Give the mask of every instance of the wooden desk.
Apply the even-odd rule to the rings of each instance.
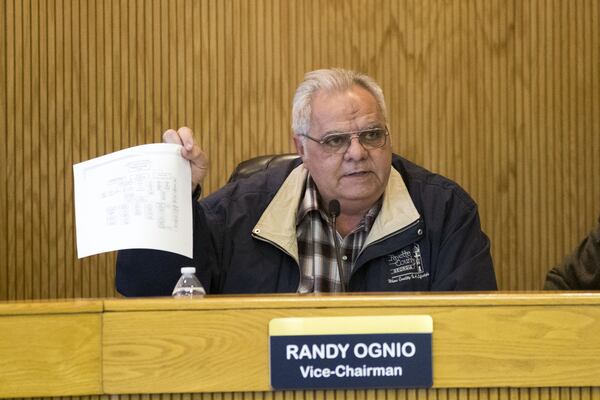
[[[251,393],[254,398],[269,397],[268,323],[272,318],[298,316],[381,315],[429,314],[433,317],[434,389],[413,391],[424,398],[448,389],[456,389],[454,398],[467,398],[475,389],[478,398],[500,398],[515,388],[535,388],[520,394],[520,398],[539,397],[541,388],[560,387],[564,388],[549,392],[571,397],[571,391],[590,394],[586,397],[600,400],[600,294],[579,293],[494,293],[490,294],[357,295],[303,296],[292,295],[254,296],[208,296],[202,300],[156,299],[119,299],[21,303],[0,303],[0,397],[13,397],[160,393]],[[339,397],[356,397],[355,391],[324,391]],[[390,391],[364,391],[366,397],[390,396]]]
[[[102,378],[101,374],[102,356],[102,318],[103,302],[90,300],[66,300],[50,302],[41,301],[0,303],[0,397],[19,397],[81,395],[102,393]]]

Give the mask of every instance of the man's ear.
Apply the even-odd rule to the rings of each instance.
[[[299,156],[304,160],[305,153],[304,142],[303,138],[297,135],[293,135],[293,139],[296,150]]]

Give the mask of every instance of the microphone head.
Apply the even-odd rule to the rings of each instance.
[[[334,199],[329,202],[329,214],[334,217],[335,217],[339,216],[341,209],[339,201],[335,199]]]

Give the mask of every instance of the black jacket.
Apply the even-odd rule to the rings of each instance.
[[[271,168],[230,184],[197,203],[194,212],[194,260],[167,252],[148,250],[120,250],[117,259],[116,284],[119,292],[127,296],[169,296],[179,277],[180,266],[195,266],[199,277],[208,293],[277,293],[298,291],[300,273],[295,236],[295,213],[307,172],[297,160],[281,167]],[[393,167],[381,211],[354,266],[348,286],[348,291],[445,291],[496,290],[496,283],[488,238],[481,230],[476,203],[457,184],[439,175],[430,172],[394,154]]]
[[[600,217],[598,217],[598,224],[570,255],[568,255],[560,265],[556,266],[549,271],[545,279],[544,289],[549,290],[600,290]]]

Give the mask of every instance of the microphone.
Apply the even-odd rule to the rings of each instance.
[[[341,286],[341,291],[346,293],[346,288],[342,265],[339,242],[338,237],[336,225],[336,218],[340,215],[341,209],[339,201],[334,199],[329,202],[329,214],[331,218],[331,223],[333,228],[334,244],[336,256],[337,265],[338,273],[340,278]]]

